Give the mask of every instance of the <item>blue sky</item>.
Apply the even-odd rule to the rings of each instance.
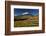
[[[39,9],[26,9],[14,8],[14,16],[17,16],[27,14],[31,14],[35,16],[39,14]]]

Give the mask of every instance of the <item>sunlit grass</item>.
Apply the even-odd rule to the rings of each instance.
[[[38,24],[39,20],[37,16],[33,17],[35,16],[31,17],[30,15],[29,19],[26,20],[14,21],[14,27],[30,27],[39,26],[39,22]]]

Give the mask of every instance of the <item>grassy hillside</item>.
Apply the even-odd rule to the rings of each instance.
[[[15,21],[14,21],[14,27],[34,27],[34,26],[38,26],[40,24],[38,23],[39,21],[38,21],[38,16],[30,16],[28,15],[27,17],[25,14],[24,16],[16,16],[16,17],[14,16],[14,19]],[[15,19],[19,20],[19,21],[16,21]],[[21,19],[24,19],[24,20],[21,20]],[[20,20],[19,19],[20,19]],[[26,20],[25,19],[26,19]]]
[[[25,15],[20,15],[22,16],[14,16],[14,19],[23,19],[31,17],[28,15],[29,16]]]

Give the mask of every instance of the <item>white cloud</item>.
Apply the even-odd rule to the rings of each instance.
[[[23,14],[22,12],[22,15],[29,14],[28,12],[24,12]]]

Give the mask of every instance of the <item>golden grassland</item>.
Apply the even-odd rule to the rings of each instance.
[[[29,19],[25,20],[14,21],[14,27],[31,27],[38,26],[39,25],[38,21],[39,22],[38,16],[29,16],[31,17],[26,17]]]

